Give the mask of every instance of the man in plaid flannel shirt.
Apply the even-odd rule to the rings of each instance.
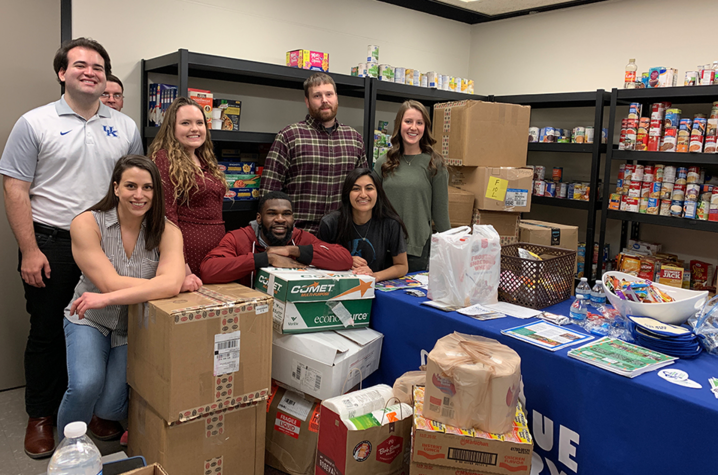
[[[347,173],[357,167],[368,167],[362,136],[352,128],[336,121],[338,102],[335,81],[325,73],[315,73],[304,82],[305,102],[309,112],[304,121],[289,125],[278,133],[267,157],[260,185],[262,195],[270,191],[282,191],[290,196],[294,204],[295,227],[314,234],[318,231],[321,218],[326,214],[338,208],[341,201],[341,191]]]

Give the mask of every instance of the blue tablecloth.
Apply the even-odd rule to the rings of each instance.
[[[718,377],[718,358],[704,353],[694,360],[677,360],[671,367],[686,371],[691,379],[701,384],[703,389],[692,389],[669,383],[658,376],[656,371],[630,379],[567,357],[570,348],[552,352],[503,335],[499,331],[531,322],[511,317],[481,322],[455,312],[444,312],[419,304],[427,298],[413,297],[399,290],[392,292],[378,292],[373,307],[371,327],[384,334],[380,368],[365,381],[365,385],[383,383],[391,385],[402,373],[419,368],[421,350],[431,351],[436,340],[454,331],[493,338],[514,349],[522,358],[521,366],[531,432],[534,437],[533,475],[608,474],[718,474],[715,433],[718,428],[718,401],[709,388],[708,377]],[[546,309],[554,313],[568,315],[570,300]],[[579,326],[569,325],[572,329],[583,331]]]

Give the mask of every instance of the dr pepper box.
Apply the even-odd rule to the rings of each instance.
[[[182,293],[174,297],[131,306],[128,329],[128,360],[127,379],[130,386],[167,422],[190,420],[202,414],[267,399],[270,387],[272,332],[272,297],[235,283],[218,285],[207,285],[195,292]]]
[[[275,298],[273,315],[275,331],[279,333],[302,333],[365,327],[369,325],[372,301],[374,297],[375,282],[374,277],[355,275],[350,272],[337,272],[317,270],[302,270],[268,268],[260,269],[255,282],[255,288],[271,295]]]

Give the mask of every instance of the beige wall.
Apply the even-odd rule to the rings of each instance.
[[[4,93],[3,112],[0,116],[0,151],[4,148],[8,136],[16,120],[26,111],[58,99],[60,90],[52,69],[52,60],[60,42],[60,2],[49,2],[45,0],[25,0],[21,2],[3,2],[0,18],[0,44],[8,45],[0,51],[1,63],[12,67],[4,74],[0,85]],[[0,342],[0,390],[24,385],[23,352],[29,328],[29,317],[25,311],[22,284],[17,271],[17,249],[16,242],[5,217],[3,202],[0,223]]]
[[[127,0],[118,8],[118,3],[104,0],[73,0],[73,35],[93,37],[107,48],[112,58],[114,71],[126,84],[126,113],[139,122],[140,59],[156,57],[183,48],[198,52],[284,65],[286,51],[302,48],[330,53],[330,71],[349,75],[351,67],[366,59],[367,44],[380,45],[380,62],[398,66],[440,71],[457,76],[465,76],[468,72],[469,58],[470,26],[372,0],[267,0],[260,1],[210,0],[200,2],[188,0]],[[212,83],[213,90],[231,98],[235,96],[243,100],[242,129],[257,131],[276,131],[307,113],[300,92],[289,94],[275,90],[258,92],[277,102],[270,107],[252,100],[256,95],[256,88]],[[340,105],[339,120],[356,127],[361,126],[361,111],[348,111],[347,107],[362,109],[362,101],[344,100]],[[450,48],[436,42],[434,38],[441,38]]]

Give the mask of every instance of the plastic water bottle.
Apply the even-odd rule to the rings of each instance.
[[[590,299],[592,292],[590,285],[589,285],[586,277],[582,277],[579,284],[574,292],[577,298],[580,294],[587,299]]]
[[[49,463],[47,473],[49,475],[101,475],[103,470],[100,451],[86,435],[87,427],[85,423],[80,421],[67,424],[64,429],[64,435],[65,437],[56,449]]]
[[[587,316],[587,307],[588,298],[577,294],[575,300],[571,306],[569,312],[569,316],[573,321],[573,323],[580,323],[586,320]]]
[[[592,290],[590,299],[592,304],[597,305],[606,305],[606,295],[605,295],[602,283],[597,280]]]

